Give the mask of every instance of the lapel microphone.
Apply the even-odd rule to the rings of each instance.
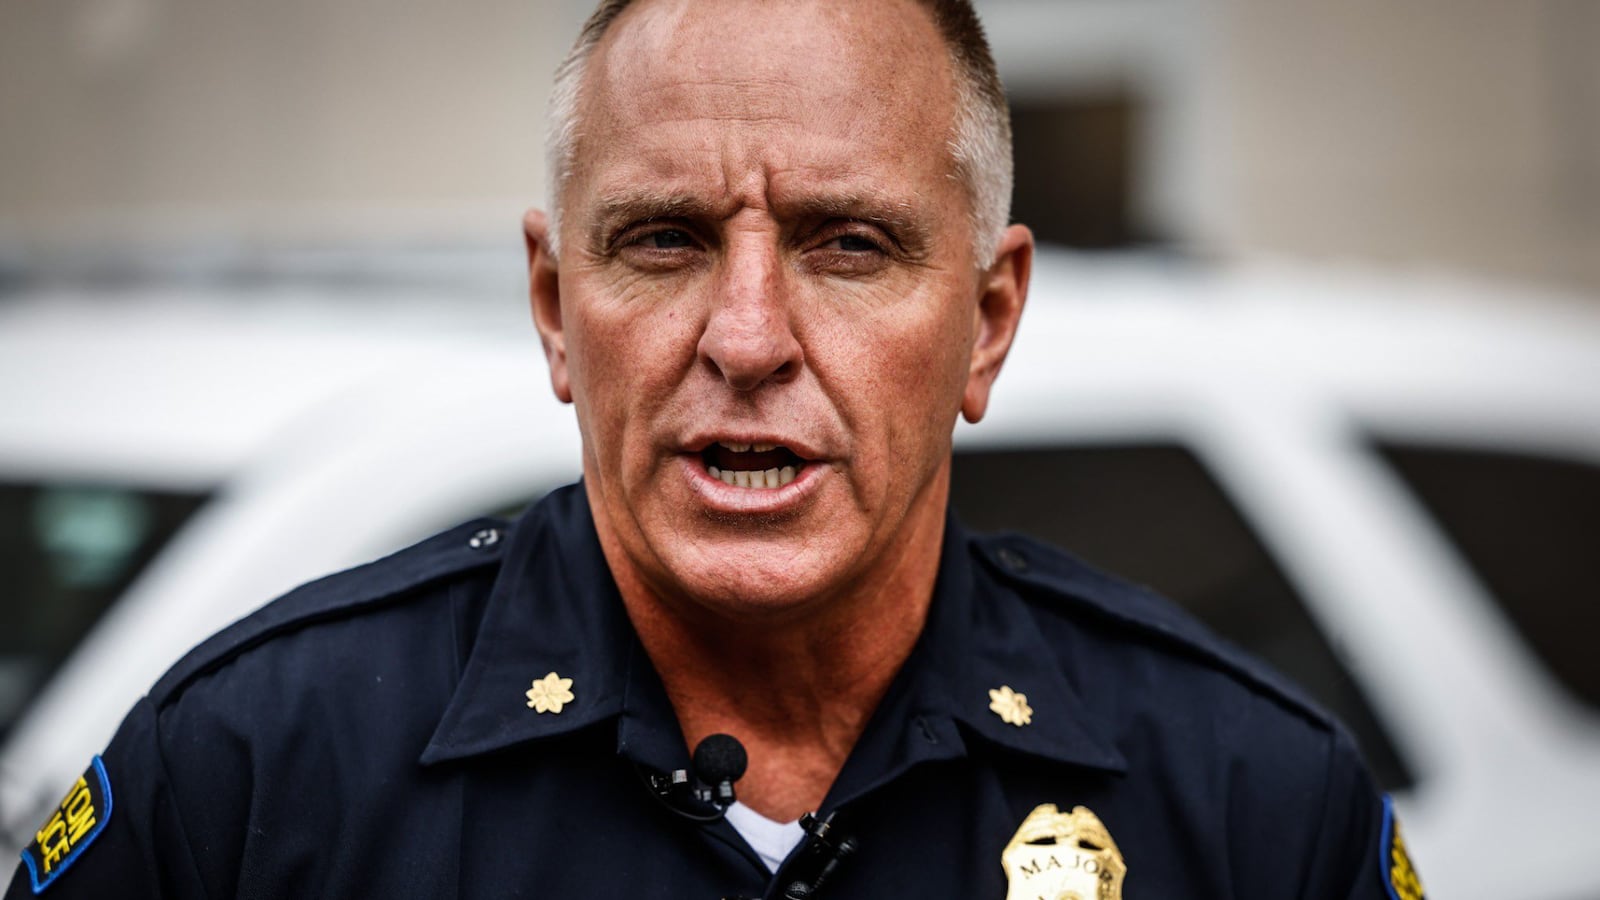
[[[666,774],[637,769],[655,798],[674,813],[693,822],[707,824],[723,820],[727,810],[737,799],[733,784],[745,774],[749,757],[741,742],[730,735],[718,733],[708,736],[697,745],[692,755],[691,769],[678,769]]]
[[[737,800],[733,784],[747,772],[748,756],[743,744],[730,735],[719,733],[704,738],[693,751],[691,769],[676,769],[669,774],[649,773],[636,767],[655,798],[676,815],[700,824],[710,824],[724,819],[728,808]],[[841,863],[857,851],[859,844],[855,838],[838,832],[835,812],[826,815],[806,814],[799,820],[805,833],[796,861],[788,870],[790,881],[781,894],[782,900],[812,900],[837,871]]]
[[[746,771],[748,763],[747,753],[740,741],[730,735],[718,733],[708,736],[699,743],[693,752],[692,763],[696,780],[695,799],[713,805],[723,814],[736,800],[733,783],[740,779]]]

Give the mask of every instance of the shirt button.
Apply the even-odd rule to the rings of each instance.
[[[1001,564],[1011,571],[1017,573],[1025,572],[1029,567],[1027,560],[1018,552],[1008,547],[1002,547],[997,551],[996,555]]]
[[[485,528],[477,531],[470,537],[467,543],[470,548],[477,550],[487,549],[497,544],[500,539],[500,531],[495,528]]]

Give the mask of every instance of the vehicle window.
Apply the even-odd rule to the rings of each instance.
[[[1350,727],[1384,790],[1411,787],[1415,778],[1383,730],[1361,690],[1310,617],[1300,596],[1200,461],[1181,446],[1072,447],[957,453],[952,478],[952,504],[965,523],[982,531],[1015,530],[1046,540],[1126,579],[1150,586],[1188,609],[1220,635],[1249,650],[1299,683]]]
[[[1580,701],[1600,709],[1600,656],[1594,651],[1594,636],[1600,633],[1600,604],[1595,603],[1595,586],[1600,583],[1600,466],[1576,461],[1496,451],[1378,442],[1379,451],[1419,499],[1501,607],[1527,644],[1540,656],[1550,672]]]
[[[0,484],[0,649],[0,739],[4,738],[31,699],[92,626],[204,500],[204,496],[81,484]]]

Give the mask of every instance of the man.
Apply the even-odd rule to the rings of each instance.
[[[1005,225],[1010,181],[1004,100],[974,15],[963,0],[617,0],[601,5],[560,74],[553,108],[551,216],[527,216],[533,312],[557,395],[575,405],[583,437],[583,482],[538,504],[514,524],[476,522],[375,564],[302,588],[204,644],[156,685],[40,832],[7,896],[326,897],[1094,897],[1420,897],[1396,827],[1338,724],[1164,603],[1028,540],[974,538],[946,515],[954,417],[981,418],[1023,309],[1033,245],[1026,228]],[[717,738],[736,735],[749,760]]]

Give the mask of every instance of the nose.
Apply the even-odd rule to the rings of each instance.
[[[732,389],[746,393],[765,384],[790,382],[800,371],[804,355],[791,323],[792,308],[783,263],[775,247],[754,241],[741,246],[731,246],[719,269],[712,308],[698,346],[699,355]]]

